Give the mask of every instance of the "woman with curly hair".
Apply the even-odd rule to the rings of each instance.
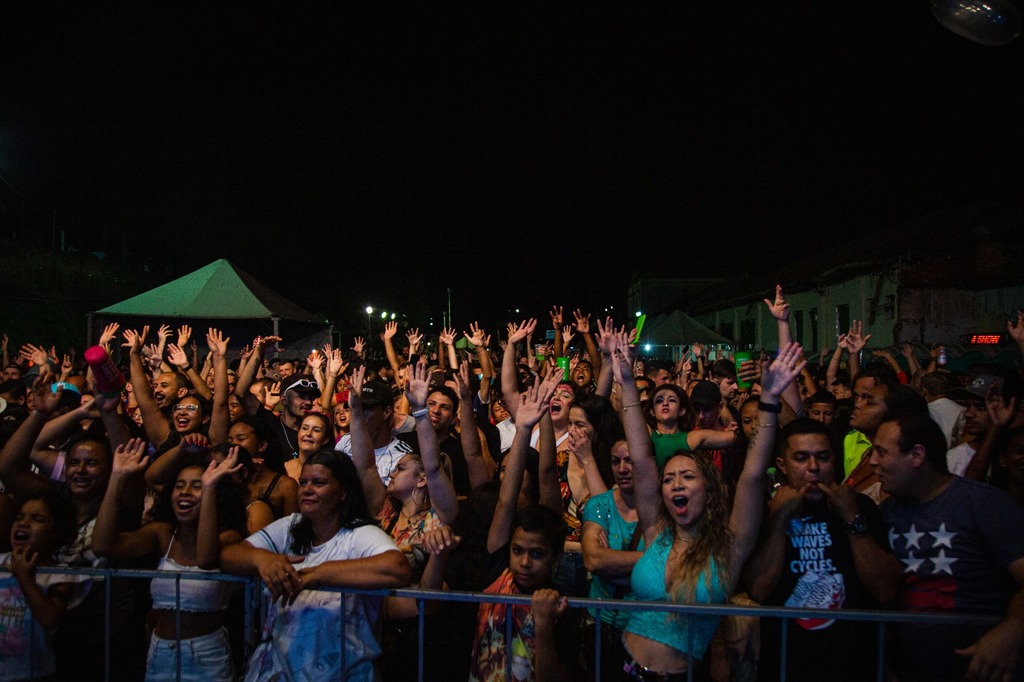
[[[613,370],[623,392],[624,424],[632,457],[637,515],[646,548],[631,575],[632,590],[639,600],[693,604],[725,603],[756,541],[762,511],[765,473],[773,445],[780,393],[804,367],[798,344],[787,345],[765,373],[758,429],[751,438],[745,465],[738,484],[732,514],[728,514],[726,488],[720,473],[708,458],[681,450],[667,459],[660,477],[633,379],[629,345],[623,334],[616,343]],[[718,617],[690,616],[666,612],[634,611],[625,629],[626,669],[636,679],[686,680],[687,669],[701,660],[718,625]]]

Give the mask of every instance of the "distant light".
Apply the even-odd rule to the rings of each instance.
[[[642,313],[642,311],[638,311],[640,310],[636,311],[635,315],[637,318],[641,317]]]
[[[388,315],[386,311],[382,311],[380,317],[382,318],[380,319],[385,319],[387,316]]]
[[[647,352],[651,351],[651,345],[649,344],[645,344],[644,349]]]
[[[372,306],[367,306],[365,309],[365,311],[368,315],[373,313],[373,309]]]
[[[396,316],[396,313],[391,313],[390,318],[391,320],[395,320]]]
[[[515,311],[517,314],[520,313],[520,309],[516,308]]]

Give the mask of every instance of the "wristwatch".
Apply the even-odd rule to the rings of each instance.
[[[842,522],[842,527],[845,532],[856,535],[865,535],[868,531],[868,527],[866,519],[862,515],[857,514],[848,522]]]

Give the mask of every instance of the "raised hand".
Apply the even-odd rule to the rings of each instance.
[[[582,334],[586,334],[590,333],[590,314],[583,315],[580,309],[576,309],[573,314],[575,319],[575,326],[578,333]]]
[[[421,358],[416,364],[410,367],[411,372],[409,380],[407,383],[405,392],[410,405],[414,411],[422,409],[426,406],[426,403],[429,396],[429,375],[427,371],[426,358]]]
[[[573,327],[570,325],[565,325],[562,330],[563,342],[564,346],[568,346],[570,342],[574,335],[573,332]]]
[[[517,343],[525,339],[528,335],[532,335],[537,323],[535,319],[531,318],[528,320],[524,320],[518,325],[511,323],[508,324],[508,343],[512,344]]]
[[[557,330],[563,326],[563,310],[562,306],[554,306],[550,312],[550,316],[552,321],[552,327]]]
[[[365,340],[361,337],[354,337],[354,346],[350,349],[354,351],[361,357],[363,354],[365,346]]]
[[[766,298],[763,299],[773,317],[781,321],[788,320],[790,310],[789,305],[784,296],[781,284],[776,284],[775,297],[774,302]]]
[[[764,369],[761,381],[762,390],[763,394],[778,398],[787,386],[798,376],[806,365],[806,360],[803,359],[801,346],[793,341],[781,349],[777,358]]]
[[[349,401],[350,407],[353,412],[361,408],[362,394],[362,388],[365,381],[365,377],[366,369],[365,365],[360,365],[352,370],[350,381],[349,392]]]
[[[64,353],[63,360],[61,366],[61,374],[62,380],[67,378],[70,374],[73,368],[73,364],[70,355]]]
[[[986,409],[993,427],[1007,427],[1013,422],[1017,413],[1018,399],[1015,397],[1011,397],[1008,404],[1003,398],[1002,393],[998,386],[994,384],[989,389],[985,397],[986,405]]]
[[[158,329],[157,336],[159,345],[165,345],[168,338],[171,336],[172,330],[170,326],[166,324],[162,324]]]
[[[603,324],[599,318],[596,322],[598,331],[597,333],[596,342],[599,349],[604,356],[610,357],[614,349],[615,342],[614,339],[615,330],[614,323],[609,315]]]
[[[192,328],[188,325],[181,325],[178,330],[177,345],[182,348],[186,347],[192,335]]]
[[[847,348],[851,354],[860,352],[866,345],[872,334],[863,335],[863,323],[853,319],[851,323],[851,328],[847,336]]]
[[[703,343],[696,342],[692,345],[691,350],[692,354],[695,359],[701,358],[704,353],[704,347]]]
[[[456,334],[454,328],[443,328],[439,335],[440,341],[448,345],[454,345],[455,341]]]
[[[383,339],[386,340],[393,338],[397,333],[398,325],[396,321],[390,321],[385,324],[383,335]]]
[[[479,326],[477,322],[470,323],[470,332],[464,332],[465,337],[469,343],[478,348],[482,346],[486,346],[485,337],[485,331],[481,328]]]
[[[220,330],[215,328],[209,328],[207,332],[207,342],[208,346],[213,353],[215,357],[226,357],[228,344],[231,338],[225,338]]]
[[[903,356],[909,361],[913,356],[913,347],[911,343],[907,342],[900,343],[900,349]]]
[[[537,424],[550,407],[550,400],[563,376],[562,368],[557,368],[547,374],[543,382],[534,384],[528,388],[521,398],[519,408],[516,414],[516,424],[530,429]]]
[[[175,344],[169,344],[167,347],[168,359],[170,363],[180,368],[187,367],[190,363],[187,355],[182,348]]]
[[[140,438],[133,438],[117,447],[113,454],[111,476],[132,476],[143,472],[149,465],[150,461],[146,456],[146,442]]]
[[[418,350],[424,336],[419,332],[418,328],[415,329],[408,330],[406,335],[409,342],[410,353],[416,353]]]
[[[266,396],[265,403],[271,409],[279,403],[281,399],[281,381],[277,381],[272,384],[270,389]]]
[[[329,344],[324,347],[328,357],[327,373],[336,377],[344,373],[348,366],[344,361],[340,349],[332,349]]]
[[[117,332],[120,328],[119,324],[115,322],[106,325],[98,340],[98,345],[102,346],[107,349],[109,353],[111,343],[116,337]]]
[[[228,456],[219,463],[214,459],[203,473],[201,477],[201,482],[204,489],[215,488],[220,481],[226,477],[231,476],[241,470],[243,466],[238,460],[238,445],[231,447],[228,452]]]
[[[122,335],[125,342],[121,345],[128,348],[131,354],[139,355],[141,354],[145,339],[148,334],[149,326],[143,326],[141,333],[135,330],[127,329],[123,330]]]
[[[469,366],[468,362],[462,361],[459,367],[459,372],[453,376],[455,383],[456,381],[457,391],[461,401],[472,401],[472,395]]]
[[[31,361],[35,365],[43,366],[47,365],[49,361],[47,351],[42,347],[31,344],[24,344],[20,351],[20,356],[25,360]]]

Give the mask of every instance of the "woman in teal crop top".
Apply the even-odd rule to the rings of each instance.
[[[160,565],[164,571],[178,568],[191,572],[219,568],[219,553],[223,546],[241,541],[247,523],[243,501],[247,491],[230,476],[239,469],[237,445],[231,448],[229,456],[219,463],[214,459],[208,467],[196,462],[185,462],[154,509],[155,520],[132,532],[118,532],[118,507],[129,478],[142,474],[149,462],[144,456],[146,445],[141,439],[133,439],[114,452],[111,478],[99,511],[93,537],[93,550],[97,555],[115,558],[133,558],[156,552],[165,555]],[[226,606],[219,583],[205,582],[197,588],[196,582],[183,577],[181,586],[180,639],[189,644],[181,647],[181,679],[208,682],[233,679],[234,675],[224,623]],[[147,665],[147,680],[176,679],[178,630],[176,612],[177,594],[160,584],[172,581],[153,579],[155,625]]]
[[[631,578],[632,588],[638,599],[697,604],[724,603],[755,544],[762,513],[765,473],[774,443],[779,395],[804,366],[798,344],[788,344],[764,373],[762,380],[762,403],[757,430],[751,438],[744,467],[737,484],[732,513],[728,518],[725,486],[721,476],[708,458],[681,452],[668,458],[660,478],[632,374],[631,350],[624,333],[616,340],[613,370],[622,392],[624,425],[632,458],[638,520],[647,548],[635,567]],[[686,672],[691,657],[702,658],[717,625],[717,618],[667,613],[634,611],[624,635],[629,667],[635,674],[676,674]]]

